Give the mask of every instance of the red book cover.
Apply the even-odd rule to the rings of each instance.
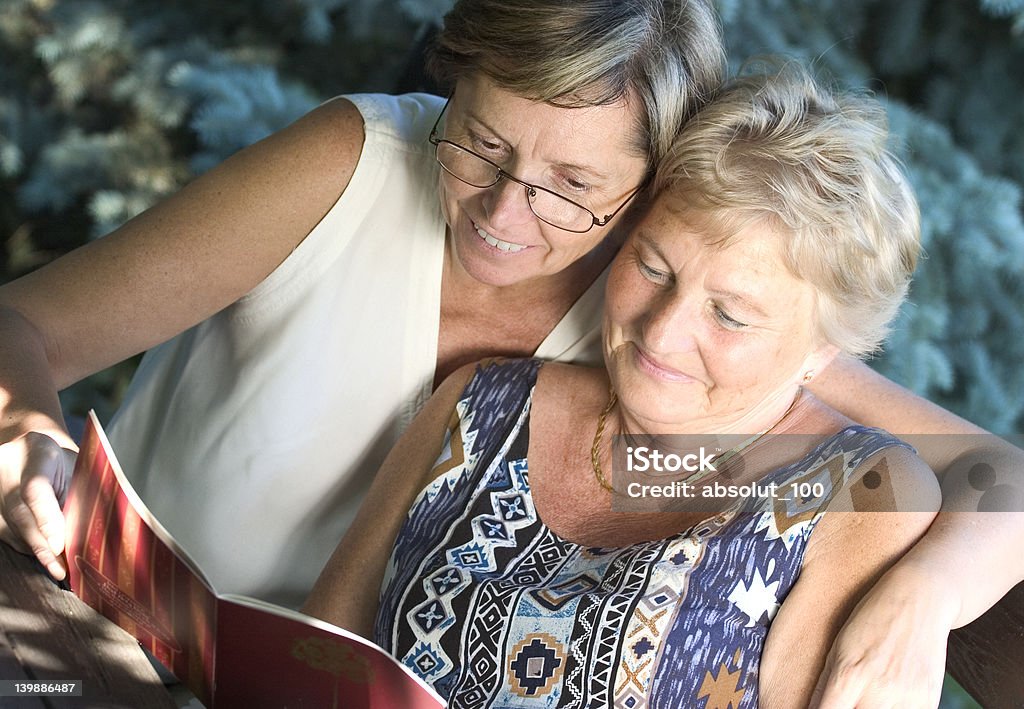
[[[71,589],[91,606],[133,635],[208,707],[343,707],[347,709],[435,709],[445,704],[437,694],[377,645],[345,630],[285,608],[242,596],[218,595],[197,566],[152,515],[124,477],[96,416],[90,413],[64,511],[68,522],[67,552]]]

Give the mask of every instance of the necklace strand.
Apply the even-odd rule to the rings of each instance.
[[[609,388],[609,399],[606,406],[599,416],[597,429],[591,451],[591,456],[593,471],[598,482],[604,489],[610,492],[614,492],[614,488],[607,481],[602,470],[600,462],[600,448],[606,423],[606,419],[617,401],[617,397],[614,389]]]
[[[608,481],[604,474],[600,461],[600,453],[604,430],[607,422],[607,418],[617,402],[617,396],[614,390],[610,386],[608,403],[599,416],[597,428],[591,450],[591,458],[593,471],[597,481],[605,490],[614,493],[615,489]],[[747,439],[737,446],[730,449],[715,459],[715,464],[722,464],[727,462],[775,428],[784,419],[791,413],[797,401],[800,397],[799,392],[782,416],[769,427]],[[706,471],[698,471],[681,482],[691,484],[706,476]]]

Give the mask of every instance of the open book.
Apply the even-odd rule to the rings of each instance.
[[[445,704],[437,694],[378,646],[341,628],[265,602],[239,596],[217,594],[196,565],[151,514],[125,478],[95,415],[90,413],[64,511],[68,522],[67,555],[72,589],[83,600],[136,637],[140,643],[178,677],[208,707],[316,707],[434,709]]]

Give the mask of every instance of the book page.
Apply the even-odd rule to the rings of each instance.
[[[221,706],[274,706],[359,709],[439,709],[445,705],[440,696],[375,644],[341,628],[281,607],[246,597],[227,595],[220,598],[218,609],[218,643],[215,702]]]
[[[260,706],[433,709],[445,706],[442,698],[377,645],[343,629],[279,606],[250,598],[228,595],[219,598],[198,568],[147,509],[122,472],[96,416],[90,412],[64,511],[68,523],[67,552],[72,590],[88,604],[132,634],[207,706]]]
[[[95,415],[90,412],[64,510],[67,521],[66,549],[71,587],[81,599],[130,633],[204,703],[210,705],[214,662],[215,594],[203,575],[146,508],[121,471]]]

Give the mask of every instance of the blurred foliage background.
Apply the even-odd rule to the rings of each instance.
[[[326,98],[345,92],[431,89],[422,72],[422,49],[451,0],[75,0],[0,0],[0,282],[11,279],[107,232],[238,149],[287,124]],[[842,85],[870,88],[887,102],[896,144],[907,165],[922,206],[924,251],[908,303],[884,354],[870,363],[898,382],[998,433],[1024,433],[1024,224],[1021,202],[1024,166],[1024,0],[718,0],[734,68],[746,57],[776,51],[802,58]],[[129,362],[70,387],[63,395],[66,408],[77,413],[94,406],[105,420],[116,406],[135,363]],[[949,708],[964,700],[951,691],[943,700]]]

